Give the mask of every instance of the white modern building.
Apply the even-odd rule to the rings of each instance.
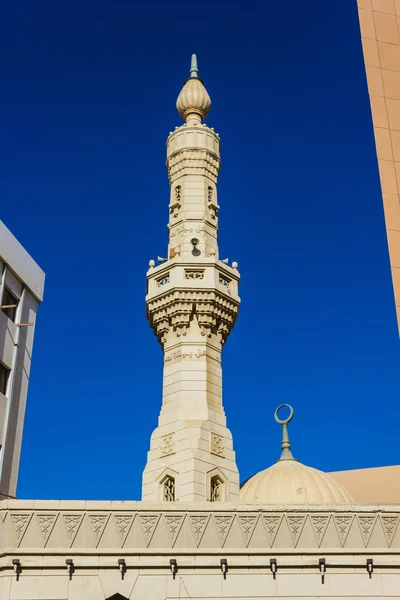
[[[0,424],[0,498],[15,497],[16,493],[24,420],[36,318],[39,303],[42,302],[45,274],[2,222],[0,221]]]

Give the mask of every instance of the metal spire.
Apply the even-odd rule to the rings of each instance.
[[[191,60],[190,77],[193,78],[198,78],[198,72],[197,59],[196,54],[192,54]]]
[[[294,415],[294,409],[290,405],[286,404],[281,404],[275,411],[274,417],[277,423],[282,424],[282,451],[281,456],[279,460],[295,460],[291,452],[291,446],[289,441],[288,430],[287,425],[292,419]],[[290,408],[290,413],[288,417],[282,420],[278,418],[278,411],[284,407]]]

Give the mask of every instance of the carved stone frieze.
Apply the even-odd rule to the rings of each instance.
[[[182,150],[170,156],[167,160],[168,176],[172,184],[176,179],[185,175],[202,175],[208,178],[215,183],[217,182],[218,174],[220,166],[220,159],[216,154],[204,149],[182,149]]]
[[[182,526],[186,514],[179,513],[181,514],[172,514],[168,513],[163,515],[164,521],[170,541],[171,541],[171,546],[174,547],[176,540]]]
[[[246,547],[248,546],[255,529],[257,523],[259,518],[259,514],[252,514],[248,515],[244,514],[239,514],[238,517],[239,524],[241,529]]]
[[[84,516],[84,511],[79,513],[73,513],[63,514],[63,519],[69,540],[70,540],[71,544],[73,543],[80,527]]]
[[[225,342],[236,321],[239,307],[239,301],[218,290],[189,290],[176,288],[172,290],[167,290],[153,299],[149,300],[147,306],[147,314],[149,322],[162,345],[166,340],[167,332],[172,328],[178,336],[185,335],[193,314],[195,313],[203,335],[207,335],[212,329],[216,329],[220,337],[221,343]]]
[[[218,456],[223,457],[225,456],[224,439],[223,437],[213,432],[211,432],[211,453]]]
[[[197,548],[200,543],[210,519],[211,513],[195,514],[189,515],[189,521],[195,541]]]
[[[289,530],[293,543],[294,547],[296,547],[298,543],[299,539],[305,523],[307,516],[306,514],[302,514],[298,515],[286,515],[286,518]]]
[[[385,535],[388,545],[390,548],[399,522],[399,516],[393,515],[385,516],[380,514],[380,518]]]
[[[214,514],[213,516],[217,532],[219,538],[221,543],[221,547],[223,547],[233,522],[234,516],[233,514]]]
[[[272,547],[280,526],[283,518],[283,514],[262,514],[262,520],[269,544]]]
[[[20,513],[11,513],[11,519],[14,529],[18,544],[19,544],[24,536],[33,514],[33,512],[22,512]]]
[[[161,517],[161,513],[154,513],[150,514],[139,514],[139,520],[142,531],[146,545],[148,547],[150,543],[153,536],[158,523]]]
[[[334,515],[334,520],[342,547],[344,546],[346,539],[353,521],[355,515],[349,514],[345,514],[343,515]]]
[[[130,530],[132,526],[133,521],[135,517],[135,513],[130,514],[114,514],[114,520],[119,537],[121,542],[121,547],[123,547]]]
[[[203,280],[204,278],[204,270],[194,269],[185,269],[185,279],[188,280]]]
[[[204,224],[200,224],[195,227],[191,227],[186,224],[185,224],[180,225],[180,226],[172,228],[171,229],[170,237],[173,237],[177,235],[184,234],[202,233],[205,229],[205,228]]]
[[[105,529],[107,523],[110,517],[110,513],[105,513],[107,514],[101,513],[103,514],[89,514],[89,521],[91,526],[95,541],[96,547],[100,541]]]
[[[320,515],[310,515],[310,519],[315,536],[317,543],[318,547],[320,547],[323,538],[330,520],[330,515],[318,514]]]
[[[175,435],[173,434],[168,434],[170,435],[163,436],[161,439],[161,444],[160,449],[161,455],[166,456],[174,453],[175,451]]]
[[[51,513],[41,513],[37,515],[37,519],[45,544],[46,545],[54,526],[58,516],[58,512],[53,512]]]
[[[168,510],[163,504],[149,505],[143,503],[143,509],[133,508],[137,504],[127,502],[124,510],[119,502],[117,511],[107,503],[108,510],[79,510],[63,512],[56,507],[52,511],[50,506],[42,510],[6,510],[6,517],[2,527],[9,531],[9,540],[14,540],[15,548],[52,548],[69,547],[77,549],[84,548],[98,548],[101,541],[104,547],[111,542],[117,548],[158,548],[161,540],[164,547],[177,548],[199,548],[206,538],[208,544],[213,540],[212,548],[225,548],[229,536],[229,547],[262,549],[287,547],[290,539],[290,547],[311,549],[320,552],[322,548],[346,548],[350,551],[372,549],[379,543],[378,549],[390,548],[400,550],[400,534],[398,530],[400,512],[368,510],[368,507],[340,512],[332,510],[282,510],[270,511],[264,507],[258,510],[238,504],[230,510],[220,503],[206,503],[203,510],[180,509],[179,503],[168,503]],[[315,542],[309,535],[314,532]]]
[[[375,525],[377,519],[377,515],[357,515],[357,519],[360,527],[361,532],[365,546],[367,547],[370,538]]]

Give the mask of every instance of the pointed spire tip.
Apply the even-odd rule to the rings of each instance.
[[[191,60],[190,77],[194,78],[198,78],[198,73],[197,58],[196,54],[192,54]]]

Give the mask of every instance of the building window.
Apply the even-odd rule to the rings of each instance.
[[[168,476],[163,480],[162,484],[163,492],[163,501],[168,502],[174,502],[175,500],[175,480],[172,476]]]
[[[213,502],[219,502],[223,500],[223,486],[224,484],[222,479],[217,475],[216,475],[211,478],[210,485],[210,501]]]
[[[6,396],[8,380],[10,372],[10,370],[0,363],[0,393]]]
[[[1,307],[3,312],[7,315],[8,318],[15,322],[15,320],[19,299],[7,288],[5,288],[3,295],[2,303]]]

